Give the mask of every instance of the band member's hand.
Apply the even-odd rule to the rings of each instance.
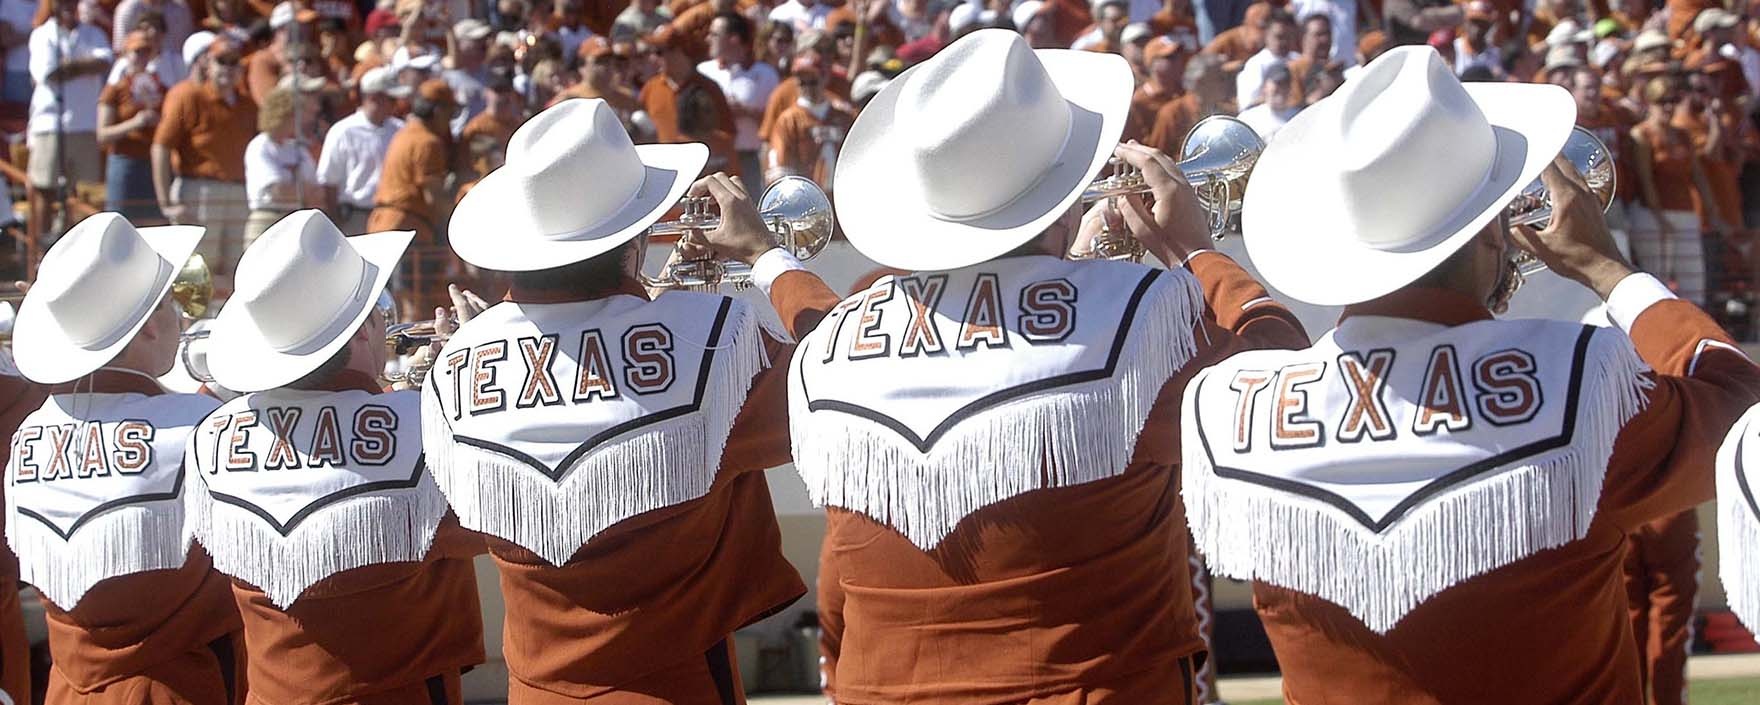
[[[1633,271],[1620,251],[1606,224],[1602,204],[1567,159],[1561,155],[1542,173],[1541,178],[1551,194],[1553,211],[1551,223],[1546,229],[1537,231],[1527,226],[1516,226],[1511,234],[1514,244],[1533,254],[1555,273],[1587,286],[1605,301],[1616,284]]]
[[[1124,222],[1149,251],[1170,266],[1176,266],[1193,252],[1212,247],[1208,216],[1200,205],[1193,189],[1178,169],[1175,160],[1161,151],[1132,141],[1118,145],[1114,155],[1141,171],[1155,201],[1151,208],[1140,195],[1118,199]]]
[[[1085,259],[1093,256],[1095,246],[1108,231],[1115,233],[1127,232],[1128,227],[1125,223],[1116,199],[1107,199],[1096,204],[1084,213],[1077,236],[1070,248],[1069,253],[1071,259]]]
[[[720,226],[705,233],[707,244],[717,255],[749,264],[754,263],[762,254],[775,247],[772,236],[742,185],[727,174],[718,172],[698,181],[691,188],[690,195],[694,197],[711,196],[717,203],[720,215]]]
[[[453,305],[451,313],[456,316],[457,324],[465,323],[489,308],[490,304],[471,291],[462,289],[455,284],[448,284],[448,293]],[[437,328],[440,317],[436,316]],[[452,332],[446,331],[448,335]]]

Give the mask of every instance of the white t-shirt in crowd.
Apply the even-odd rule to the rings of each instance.
[[[375,126],[358,110],[333,125],[326,134],[317,165],[317,178],[322,184],[335,188],[340,202],[359,208],[372,208],[388,147],[395,134],[404,126],[403,120],[387,116],[380,125]]]
[[[38,4],[27,0],[0,0],[0,21],[8,25],[19,35],[28,36],[33,30],[34,15]],[[29,64],[30,45],[28,40],[5,51],[5,72],[27,72]]]
[[[810,7],[804,5],[798,0],[788,0],[771,10],[769,17],[770,21],[787,23],[793,25],[797,36],[809,29],[825,30],[825,20],[834,8],[818,1]]]
[[[1265,74],[1275,65],[1286,64],[1299,56],[1293,53],[1283,57],[1278,57],[1272,54],[1269,49],[1262,49],[1246,61],[1236,78],[1237,88],[1237,105],[1246,108],[1261,102]]]
[[[279,143],[272,140],[267,133],[258,133],[248,144],[244,152],[245,182],[248,206],[252,209],[288,209],[300,207],[298,203],[277,203],[270,193],[276,185],[304,182],[316,189],[315,164],[309,151],[295,140]]]
[[[1325,14],[1330,20],[1333,39],[1330,58],[1346,67],[1355,65],[1358,40],[1356,31],[1358,7],[1356,0],[1290,0],[1288,8],[1299,23],[1316,14]]]
[[[1262,103],[1238,114],[1238,118],[1254,130],[1262,140],[1269,142],[1275,134],[1299,112],[1299,107],[1293,107],[1280,111],[1273,111],[1268,104]]]
[[[732,107],[761,111],[767,104],[771,94],[781,82],[778,72],[767,63],[753,60],[747,68],[736,65],[723,67],[714,59],[700,63],[697,68],[699,73],[712,80],[719,86]],[[741,114],[736,119],[735,149],[739,151],[757,151],[762,144],[758,133],[760,120]]]
[[[29,132],[33,134],[55,133],[58,112],[61,117],[61,129],[69,133],[96,132],[98,99],[104,84],[105,74],[88,74],[56,84],[48,81],[48,75],[63,63],[77,60],[98,59],[108,62],[114,59],[107,34],[97,27],[82,23],[69,32],[62,31],[56,20],[52,19],[31,32],[29,43],[29,68],[35,85],[30,103]],[[58,91],[65,100],[65,109],[57,104]]]

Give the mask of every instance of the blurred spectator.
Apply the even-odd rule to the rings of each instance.
[[[1120,53],[1124,42],[1123,34],[1130,20],[1129,0],[1100,0],[1095,7],[1096,24],[1094,28],[1077,39],[1070,45],[1072,49],[1101,52]]]
[[[113,48],[120,52],[129,32],[134,32],[142,14],[152,12],[159,14],[163,21],[163,31],[161,52],[168,52],[180,47],[196,27],[189,5],[182,0],[121,0],[114,12],[113,29]]]
[[[1262,3],[1251,0],[1201,0],[1197,4],[1196,21],[1200,42],[1208,45],[1228,31],[1243,25],[1252,23],[1248,16],[1251,7]]]
[[[771,138],[771,131],[776,120],[784,110],[795,104],[799,97],[798,82],[791,76],[782,81],[771,95],[759,128],[759,136],[767,145]],[[830,46],[829,38],[818,32],[810,32],[801,36],[795,55],[795,61],[804,58],[823,67],[828,59]],[[825,85],[833,101],[846,101],[849,91],[849,84],[840,80],[836,74],[830,74],[825,77]]]
[[[1232,89],[1222,69],[1223,58],[1209,54],[1200,54],[1190,59],[1186,64],[1182,82],[1184,89],[1183,94],[1162,107],[1157,114],[1147,140],[1148,144],[1170,155],[1181,155],[1185,136],[1199,120],[1214,115],[1234,115],[1238,109],[1231,99]]]
[[[768,16],[769,21],[780,22],[791,25],[798,35],[809,30],[825,30],[827,17],[834,8],[819,0],[784,0],[774,6]]]
[[[692,5],[676,15],[674,20],[670,23],[676,40],[682,42],[688,53],[694,56],[710,56],[709,41],[709,32],[714,19],[721,14],[739,12],[739,2],[735,0],[703,0]],[[754,44],[753,52],[761,52],[760,48]]]
[[[1383,0],[1383,25],[1391,46],[1414,45],[1425,44],[1430,34],[1437,30],[1455,27],[1461,24],[1465,18],[1465,8],[1449,0]]]
[[[504,164],[507,146],[504,141],[498,141],[491,135],[478,135],[467,142],[466,147],[470,156],[469,166],[472,173],[477,175],[470,180],[460,184],[455,199],[455,203],[460,202],[477,183],[486,175]]]
[[[60,188],[101,181],[101,155],[96,134],[99,98],[114,55],[104,30],[78,20],[78,0],[54,0],[52,17],[31,32],[29,43],[29,70],[35,85],[30,102],[27,143],[30,153],[28,175],[33,186],[52,202]]]
[[[1292,77],[1286,65],[1276,64],[1266,72],[1262,86],[1261,103],[1239,113],[1239,119],[1255,130],[1263,140],[1269,142],[1274,136],[1302,107],[1293,101]]]
[[[1454,42],[1454,71],[1460,76],[1473,66],[1483,66],[1495,76],[1502,73],[1503,58],[1501,50],[1492,41],[1491,33],[1495,27],[1496,17],[1489,3],[1484,0],[1475,0],[1466,5],[1466,21]]]
[[[457,105],[451,89],[442,81],[434,79],[421,84],[412,97],[408,119],[388,145],[374,201],[375,206],[368,219],[366,231],[411,230],[416,231],[416,241],[426,245],[444,244],[444,231],[454,200],[446,191],[446,182],[454,161],[449,126]]]
[[[106,163],[106,210],[119,212],[139,226],[163,223],[164,218],[158,207],[152,173],[151,152],[154,130],[160,120],[166,88],[157,75],[148,69],[158,50],[158,44],[137,31],[129,36],[124,44],[125,73],[121,78],[106,85],[101,94],[98,110],[97,139],[108,152]]]
[[[614,40],[621,36],[634,37],[646,37],[658,30],[673,19],[669,10],[661,6],[660,0],[630,0],[629,6],[616,17],[611,34]]]
[[[1333,41],[1330,48],[1330,58],[1344,68],[1356,63],[1355,47],[1357,42],[1358,12],[1358,0],[1290,0],[1287,10],[1305,26],[1310,18],[1317,16],[1326,17]]]
[[[1685,88],[1678,76],[1651,77],[1642,90],[1647,112],[1642,122],[1633,128],[1634,170],[1638,180],[1638,198],[1629,215],[1633,253],[1639,265],[1671,285],[1683,299],[1703,303],[1706,287],[1700,216],[1694,212],[1695,203],[1711,203],[1703,167],[1692,135],[1675,125],[1676,114],[1683,109]]]
[[[1343,79],[1344,64],[1334,59],[1334,38],[1331,19],[1326,15],[1317,14],[1309,16],[1302,24],[1301,48],[1296,57],[1287,62],[1292,75],[1293,98],[1297,103],[1305,107],[1327,97]]]
[[[1161,36],[1149,41],[1143,52],[1142,59],[1147,77],[1133,94],[1131,111],[1125,130],[1125,139],[1145,139],[1153,127],[1156,115],[1169,102],[1180,96],[1184,89],[1182,83],[1189,55],[1185,47],[1169,37]]]
[[[142,67],[153,75],[165,86],[174,85],[188,76],[188,70],[180,51],[188,37],[174,45],[165,41],[165,21],[163,15],[153,11],[140,12],[131,34],[138,33],[155,48],[148,65]],[[135,67],[129,52],[123,51],[113,65],[106,81],[107,84],[116,82]]]
[[[243,243],[246,248],[263,232],[287,215],[302,208],[324,206],[323,191],[316,175],[316,163],[303,135],[317,108],[315,94],[283,86],[271,91],[258,107],[258,133],[248,144],[244,152],[245,182],[249,211],[244,232]]]
[[[378,67],[365,72],[359,85],[360,105],[355,112],[332,126],[325,136],[317,166],[318,180],[328,189],[334,221],[348,234],[367,233],[367,221],[374,204],[381,173],[392,140],[405,123],[393,115],[396,101],[407,98],[411,91],[396,83],[388,68]]]
[[[1244,20],[1238,25],[1222,31],[1206,44],[1202,53],[1220,55],[1224,59],[1223,72],[1232,75],[1240,71],[1246,60],[1256,54],[1263,48],[1266,25],[1273,13],[1271,6],[1265,3],[1257,3],[1247,8]]]
[[[473,156],[469,151],[474,141],[487,138],[505,146],[524,119],[525,113],[523,102],[513,89],[510,77],[499,73],[491,76],[487,109],[469,122],[459,136],[460,151],[458,161],[462,169],[469,170],[473,161]],[[466,175],[480,177],[485,172],[471,171]],[[598,37],[588,41],[599,41]]]
[[[487,77],[487,65],[488,39],[492,31],[487,23],[476,19],[463,19],[453,26],[454,41],[450,67],[443,71],[441,77],[453,90],[460,108],[451,129],[454,135],[459,135],[468,121],[483,111],[485,107],[485,81]]]
[[[759,193],[763,184],[759,128],[771,95],[781,82],[777,72],[771,65],[756,60],[752,51],[753,28],[746,18],[736,13],[728,12],[717,16],[711,23],[709,38],[710,59],[697,65],[697,71],[715,82],[720,89],[734,117],[735,128],[734,147],[741,174],[750,193]],[[805,64],[798,62],[794,66],[811,65],[818,71],[817,65],[810,61]],[[823,77],[815,77],[816,81],[823,87]]]
[[[838,151],[855,116],[832,103],[826,90],[823,71],[813,59],[801,58],[791,70],[798,83],[800,95],[795,105],[791,106],[778,117],[770,143],[770,167],[764,181],[773,181],[784,176],[797,175],[811,179],[827,191],[832,187]],[[762,189],[750,191],[759,194]]]
[[[241,55],[237,44],[226,38],[216,38],[208,47],[202,67],[203,80],[180,83],[168,91],[151,150],[155,191],[162,212],[174,224],[200,224],[209,228],[200,250],[224,285],[229,283],[229,277],[243,251],[241,243],[247,213],[243,151],[255,134],[257,105],[242,91]]]
[[[1572,75],[1576,70],[1585,66],[1585,62],[1568,46],[1557,46],[1548,51],[1545,64],[1540,73],[1536,78],[1536,82],[1543,82],[1568,88]]]
[[[246,92],[254,99],[265,96],[276,87],[289,65],[288,46],[295,41],[296,32],[300,37],[311,37],[317,15],[316,11],[297,9],[292,2],[283,2],[276,5],[270,17],[270,27],[274,35],[269,46],[253,53],[248,58]]]
[[[779,74],[792,65],[796,42],[796,35],[791,25],[786,23],[766,22],[758,40],[759,52],[759,60],[778,68]],[[704,43],[706,51],[706,37]]]
[[[739,165],[734,152],[735,125],[733,112],[721,90],[714,81],[698,72],[695,62],[671,40],[671,32],[663,29],[646,40],[654,49],[650,59],[657,72],[641,89],[640,101],[660,143],[702,142],[709,147],[710,157],[704,173],[724,171],[738,176]]]
[[[1243,110],[1251,107],[1261,101],[1264,93],[1262,86],[1272,67],[1287,67],[1288,62],[1296,58],[1300,38],[1294,19],[1286,13],[1277,12],[1267,22],[1264,37],[1264,47],[1245,62],[1236,77],[1236,100]]]
[[[561,47],[561,55],[565,57],[576,55],[582,42],[595,35],[594,31],[585,24],[584,0],[556,0],[552,31],[559,40]]]

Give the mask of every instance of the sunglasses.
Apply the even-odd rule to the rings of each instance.
[[[214,58],[212,63],[217,66],[231,68],[236,67],[240,64],[241,58],[235,55],[227,55]]]

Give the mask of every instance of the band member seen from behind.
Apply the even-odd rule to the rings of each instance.
[[[413,233],[393,231],[347,237],[320,211],[302,209],[273,224],[244,255],[239,270],[241,284],[213,324],[206,360],[218,385],[242,393],[202,420],[189,451],[188,503],[193,534],[229,576],[249,648],[251,700],[266,705],[372,702],[443,705],[462,703],[460,673],[485,660],[473,556],[482,553],[482,538],[459,527],[423,462],[418,391],[381,393],[388,311],[377,304]]]
[[[730,634],[798,600],[806,588],[780,551],[780,535],[763,470],[788,461],[784,374],[790,349],[761,337],[756,311],[729,297],[685,292],[650,295],[637,280],[649,228],[684,195],[710,155],[696,143],[634,146],[613,108],[601,99],[575,99],[541,112],[514,133],[503,166],[481,179],[458,205],[451,222],[452,247],[461,259],[479,268],[506,273],[511,285],[506,299],[461,326],[436,357],[422,395],[426,460],[465,527],[485,533],[500,574],[507,615],[504,642],[511,702],[744,702]],[[749,228],[763,229],[750,203],[723,204],[723,217]]]
[[[708,234],[719,252],[754,264],[754,277],[801,342],[790,373],[793,456],[814,502],[828,508],[818,590],[825,681],[836,699],[848,702],[1193,703],[1193,670],[1206,657],[1194,615],[1182,507],[1171,483],[1177,456],[1176,400],[1191,371],[1249,345],[1304,345],[1302,328],[1231,260],[1210,250],[1206,217],[1167,155],[1118,141],[1129,113],[1134,78],[1124,59],[1094,52],[1034,51],[1012,31],[981,28],[884,87],[852,126],[836,173],[836,211],[852,245],[879,264],[912,274],[888,276],[828,309],[825,285],[762,237],[727,228]],[[1113,232],[1129,230],[1174,271],[1124,262],[1064,260],[1083,223],[1078,197],[1114,154],[1142,171],[1155,192],[1153,211],[1138,196],[1123,200]],[[724,201],[744,199],[722,184],[715,194]],[[1092,237],[1104,209],[1085,221]]]
[[[14,702],[27,702],[31,696],[30,643],[26,630],[19,589],[12,587],[19,584],[19,564],[16,556],[8,546],[0,549],[0,585],[9,586],[0,589],[0,691]],[[6,352],[0,352],[0,436],[10,440],[23,419],[38,408],[47,396],[47,389],[22,377]],[[12,447],[10,442],[0,446],[0,463],[8,463]]]
[[[1183,404],[1183,490],[1195,539],[1218,575],[1255,581],[1255,606],[1278,655],[1286,701],[1313,704],[1347,692],[1363,703],[1490,702],[1642,702],[1640,677],[1638,657],[1626,617],[1621,567],[1628,531],[1712,498],[1712,455],[1732,421],[1760,397],[1760,372],[1705,314],[1623,260],[1605,224],[1599,199],[1559,154],[1576,118],[1572,96],[1554,85],[1460,84],[1439,54],[1427,47],[1401,47],[1380,56],[1355,80],[1294,118],[1258,160],[1242,214],[1247,249],[1269,285],[1304,302],[1345,306],[1339,326],[1305,350],[1245,352],[1197,375]],[[1597,294],[1618,330],[1562,321],[1493,319],[1518,284],[1516,247]],[[1544,230],[1508,227],[1507,204],[1538,175],[1551,192],[1552,221]],[[1389,189],[1413,182],[1427,185],[1389,200]],[[1338,184],[1326,198],[1309,196],[1315,183]],[[1453,154],[1450,170],[1436,168],[1439,153]]]
[[[36,586],[43,596],[53,668],[48,673],[47,703],[156,703],[230,705],[243,702],[243,642],[238,615],[224,577],[213,570],[207,553],[189,544],[182,490],[185,443],[196,424],[219,404],[211,397],[167,392],[156,379],[171,370],[177,354],[181,324],[178,303],[169,295],[177,274],[205,235],[201,227],[175,226],[138,229],[117,213],[99,213],[77,224],[47,254],[17,317],[13,350],[19,372],[52,392],[42,406],[23,420],[12,438],[5,481],[7,540],[20,559],[21,579]]]

